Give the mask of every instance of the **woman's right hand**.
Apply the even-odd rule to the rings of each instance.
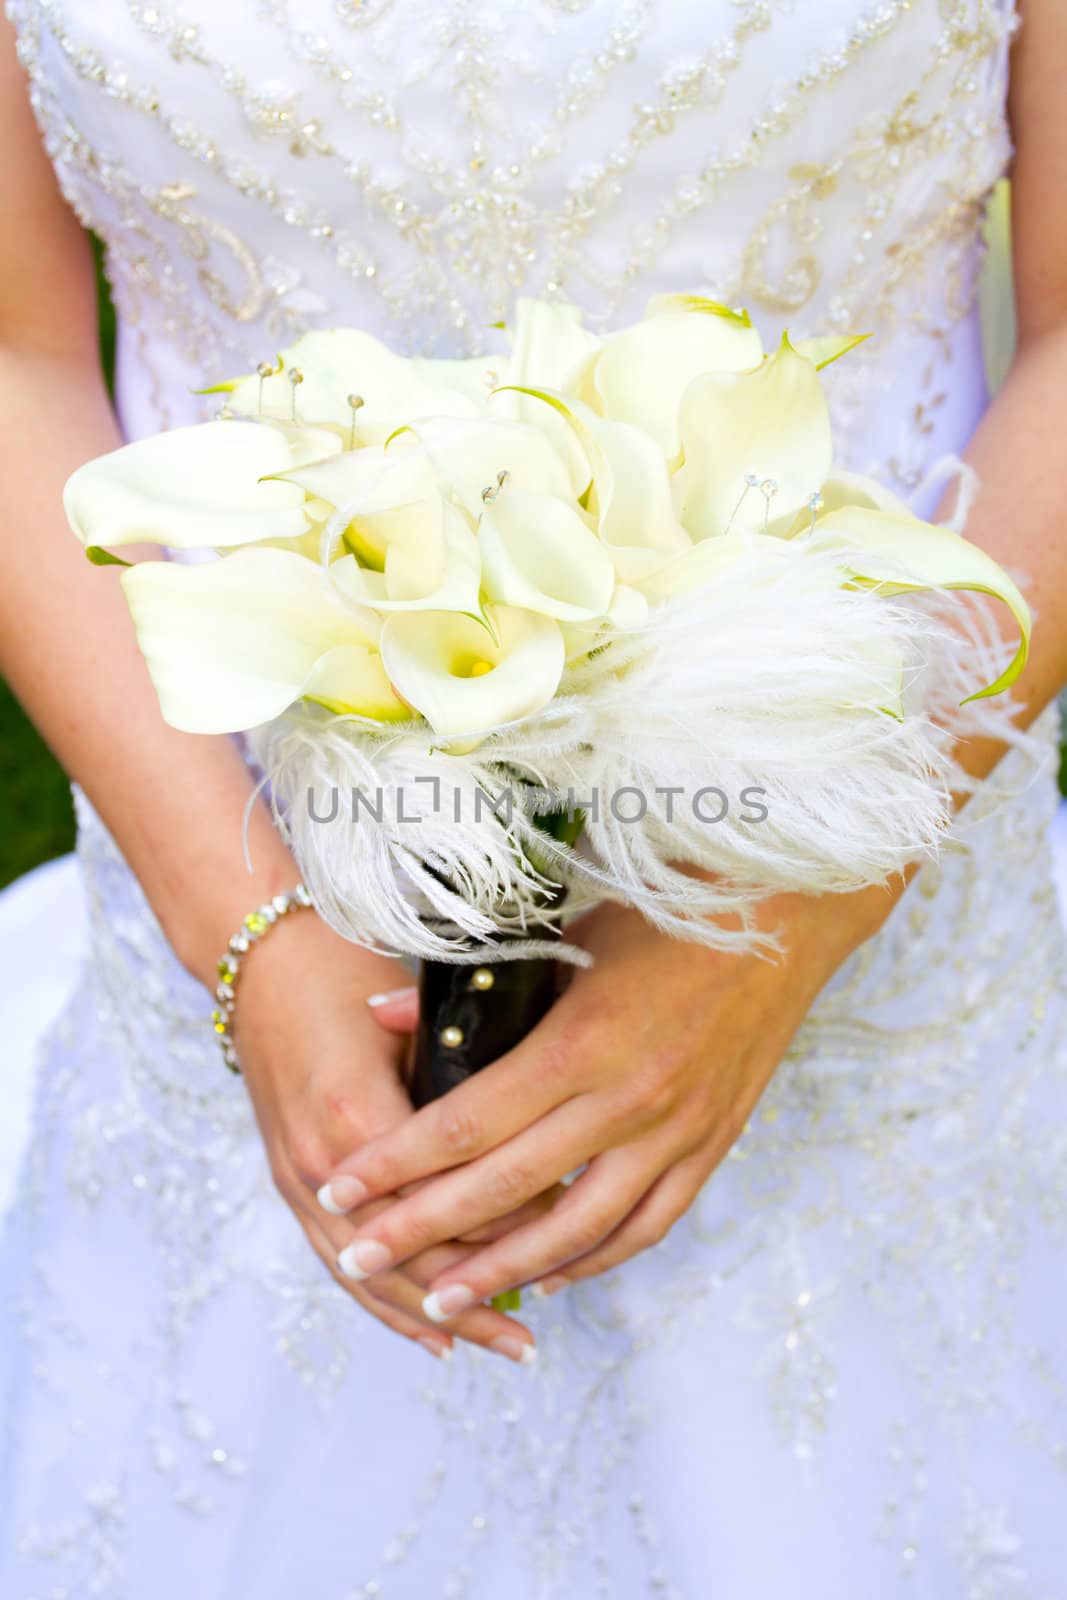
[[[345,1274],[338,1260],[360,1226],[388,1202],[381,1201],[334,1216],[319,1201],[317,1192],[347,1154],[413,1114],[403,1075],[404,1043],[378,1029],[366,1004],[370,994],[397,988],[397,962],[347,944],[310,912],[286,917],[245,959],[237,999],[234,1036],[244,1078],[262,1135],[275,1185],[298,1219],[310,1243],[336,1282],[388,1327],[442,1358],[451,1354],[453,1335],[525,1364],[533,1359],[533,1337],[519,1322],[488,1307],[477,1307],[450,1322],[447,1333],[424,1315],[421,1305],[431,1279],[478,1248],[474,1241],[436,1245],[391,1271],[361,1282]],[[510,1227],[528,1219],[525,1213],[507,1222]]]

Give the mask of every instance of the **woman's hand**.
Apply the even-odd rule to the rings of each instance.
[[[371,1276],[517,1209],[577,1168],[585,1168],[552,1209],[437,1273],[423,1308],[436,1322],[450,1319],[512,1286],[537,1281],[545,1293],[613,1267],[664,1237],[735,1142],[817,993],[846,955],[874,931],[894,904],[891,890],[815,900],[787,896],[762,908],[766,925],[783,927],[787,950],[777,961],[713,952],[659,935],[632,911],[604,905],[571,931],[596,959],[592,967],[578,972],[553,1010],[517,1049],[435,1103],[366,1145],[337,1168],[327,1193],[362,1204],[392,1195],[391,1203],[357,1226],[351,1258]]]
[[[421,1306],[428,1285],[445,1270],[459,1265],[477,1249],[440,1235],[432,1250],[410,1253],[402,1269],[380,1273],[367,1285],[344,1271],[351,1259],[346,1253],[357,1227],[366,1227],[383,1205],[367,1205],[351,1218],[332,1214],[316,1200],[316,1192],[344,1153],[403,1125],[413,1114],[401,1073],[402,1047],[375,1026],[365,1000],[374,991],[396,982],[397,964],[348,945],[311,914],[287,917],[250,955],[242,973],[235,1023],[235,1042],[275,1182],[334,1280],[387,1326],[441,1357],[451,1353],[452,1334],[519,1362],[532,1361],[535,1347],[527,1328],[501,1313],[480,1307],[457,1319],[448,1334],[433,1326]]]

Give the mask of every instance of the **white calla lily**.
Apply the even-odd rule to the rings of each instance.
[[[667,466],[653,442],[637,427],[601,418],[582,402],[548,390],[531,389],[526,392],[559,415],[575,435],[590,466],[595,497],[595,518],[600,538],[610,553],[620,580],[626,583],[634,582],[692,543],[675,515]]]
[[[680,474],[682,523],[695,541],[720,536],[730,528],[742,531],[763,532],[770,523],[786,530],[802,506],[823,487],[832,465],[832,433],[826,401],[814,363],[797,354],[785,336],[776,354],[754,372],[738,374],[705,374],[692,381],[681,402],[681,430],[685,462]],[[748,483],[750,477],[768,486],[767,493]]]
[[[393,721],[410,713],[390,687],[376,650],[380,625],[374,614],[353,608],[334,591],[322,566],[293,553],[270,549],[245,549],[200,565],[149,561],[124,571],[121,581],[165,721],[178,728],[199,733],[237,732],[274,718],[308,691],[376,720]],[[339,648],[350,653],[342,658],[330,655]]]
[[[290,444],[290,460],[293,467],[317,461],[339,454],[344,447],[339,433],[332,428],[314,426],[282,419],[271,419],[269,426],[282,434]]]
[[[593,380],[605,417],[637,425],[649,435],[668,462],[677,459],[680,443],[679,411],[683,395],[694,378],[709,372],[741,373],[758,367],[764,356],[760,336],[747,317],[697,297],[672,297],[652,303],[663,308],[609,338],[595,365]]]
[[[482,576],[478,543],[462,512],[436,494],[377,518],[377,531],[387,536],[382,571],[361,567],[351,555],[331,564],[330,575],[340,592],[353,602],[386,613],[394,611],[456,611],[478,619],[482,616],[481,588]]]
[[[787,530],[779,522],[775,527],[775,535],[791,538],[812,532],[820,517],[824,518],[832,512],[848,508],[861,508],[885,512],[907,518],[913,515],[905,502],[876,480],[865,475],[835,469],[823,485],[817,501],[801,510]]]
[[[403,532],[407,519],[424,520],[428,501],[437,501],[434,471],[425,453],[418,449],[387,450],[383,445],[371,445],[290,471],[285,475],[288,481],[301,486],[309,495],[325,502],[341,514],[332,524],[332,541],[341,541],[367,565],[379,571],[384,567],[386,551],[391,541]]]
[[[85,547],[111,547],[146,541],[181,549],[230,547],[270,538],[290,538],[300,536],[308,526],[303,494],[295,485],[273,479],[292,465],[292,446],[284,433],[273,426],[236,421],[215,421],[162,433],[121,447],[78,468],[66,482],[63,499],[68,522]]]
[[[470,386],[466,373],[454,388],[449,386],[449,363],[417,362],[399,355],[371,335],[353,328],[310,331],[283,353],[278,369],[263,379],[256,373],[215,387],[227,393],[229,407],[244,414],[290,418],[294,408],[299,419],[316,426],[333,426],[346,439],[353,428],[353,410],[348,397],[358,395],[362,402],[355,414],[355,435],[360,443],[380,443],[401,422],[425,415],[475,415],[480,408],[467,391]],[[301,376],[294,392],[291,373]]]
[[[1030,607],[1014,582],[982,549],[948,528],[929,524],[909,515],[900,516],[856,506],[832,512],[818,520],[812,540],[820,547],[842,548],[847,554],[854,582],[876,587],[889,594],[936,589],[973,591],[989,595],[1006,604],[1021,633],[1015,658],[1003,674],[971,698],[976,699],[1001,693],[1017,680],[1027,661],[1032,625]]]
[[[519,608],[496,605],[489,613],[495,638],[472,619],[453,613],[397,614],[386,620],[381,639],[382,660],[396,691],[425,717],[439,735],[463,740],[457,749],[473,747],[468,742],[541,709],[555,694],[564,666],[564,641],[559,625],[551,618]]]
[[[472,412],[479,413],[484,412],[490,391],[500,380],[500,374],[506,364],[505,358],[498,354],[464,358],[438,358],[410,357],[410,363],[416,377],[439,389],[463,396],[470,402]]]
[[[365,645],[355,643],[336,646],[318,659],[305,680],[302,689],[302,698],[311,700],[338,715],[358,714],[382,722],[395,722],[410,719],[412,711],[395,693],[389,681],[379,652]]]
[[[603,347],[604,339],[583,328],[581,311],[577,306],[537,301],[523,296],[517,302],[512,331],[512,347],[503,382],[510,386],[534,385],[567,390],[590,360]]]
[[[615,571],[610,555],[574,508],[550,495],[524,492],[509,485],[484,509],[478,534],[485,594],[491,601],[530,609],[562,621],[586,621],[606,616],[615,588]]]
[[[556,454],[565,462],[570,479],[570,495],[579,499],[588,487],[590,469],[572,431],[553,415],[546,415],[525,392],[531,387],[576,393],[583,387],[584,380],[604,341],[583,328],[580,310],[576,307],[521,298],[517,303],[510,358],[503,366],[499,386],[492,392],[492,414],[532,424],[551,441]]]
[[[419,441],[440,490],[448,493],[476,521],[482,510],[484,490],[496,486],[502,473],[507,473],[509,489],[535,491],[569,500],[572,496],[572,480],[566,459],[558,453],[544,430],[528,423],[502,417],[488,417],[472,419],[430,418],[413,424],[404,432],[408,438]],[[404,434],[389,444],[390,455],[403,448]]]

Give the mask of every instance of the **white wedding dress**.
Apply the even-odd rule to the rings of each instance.
[[[271,1186],[242,1084],[223,1070],[207,1021],[210,999],[177,965],[125,864],[87,805],[78,803],[92,945],[77,991],[44,1044],[37,1077],[34,1135],[0,1259],[0,1593],[4,1600],[496,1600],[855,1600],[1062,1600],[1067,1590],[1067,1248],[1067,967],[1045,836],[1055,802],[1052,719],[1044,719],[1032,752],[1012,755],[936,866],[926,867],[881,934],[831,982],[734,1153],[665,1244],[604,1279],[527,1308],[542,1354],[532,1371],[462,1348],[448,1368],[384,1331],[329,1281]],[[1009,0],[88,0],[18,0],[11,8],[43,133],[68,199],[105,239],[121,322],[118,393],[124,427],[133,435],[206,414],[193,388],[252,366],[311,325],[356,324],[414,351],[475,351],[519,291],[576,300],[596,324],[634,317],[651,291],[704,285],[776,331],[874,330],[875,338],[831,373],[846,460],[931,506],[930,465],[964,446],[986,402],[973,295],[983,201],[1010,154],[1003,107],[1014,12]]]

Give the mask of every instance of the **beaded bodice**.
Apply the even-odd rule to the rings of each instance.
[[[1012,0],[560,0],[248,0],[223,6],[204,0],[11,0],[34,99],[66,195],[103,238],[125,335],[122,395],[131,432],[189,417],[188,388],[264,357],[312,325],[359,324],[404,347],[443,354],[477,351],[519,292],[573,299],[600,323],[636,315],[650,290],[702,286],[776,327],[873,330],[876,339],[837,384],[838,425],[847,431],[856,465],[879,465],[913,488],[933,455],[957,446],[974,417],[960,415],[943,373],[955,330],[972,304],[974,248],[985,196],[1008,155],[1004,94]]]

